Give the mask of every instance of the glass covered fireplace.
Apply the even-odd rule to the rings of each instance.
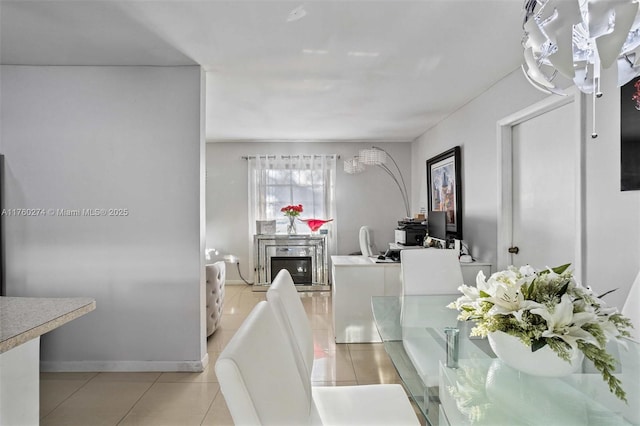
[[[328,290],[328,255],[326,247],[326,236],[319,234],[307,234],[288,235],[284,234],[264,235],[254,235],[254,254],[255,280],[254,291],[266,290],[279,271],[284,268],[289,271],[295,284],[311,290],[317,289],[322,290]]]
[[[294,257],[286,256],[273,256],[271,259],[271,282],[282,268],[288,270],[295,284],[312,284],[312,256],[298,256]]]

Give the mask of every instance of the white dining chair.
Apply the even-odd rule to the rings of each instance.
[[[416,312],[416,306],[408,303],[404,303],[404,297],[422,295],[452,295],[452,301],[459,292],[458,287],[463,284],[462,272],[456,250],[440,249],[414,249],[401,251],[402,296],[401,301],[401,319],[403,346],[408,356],[422,380],[425,387],[437,386],[439,378],[439,362],[444,362],[446,357],[445,351],[440,342],[434,335],[443,330],[445,326],[456,323],[457,312],[442,307],[443,311],[434,317],[440,318],[441,324],[439,328],[435,322],[431,322],[431,333],[427,333],[422,323],[422,317],[428,313]]]
[[[266,294],[266,298],[268,302],[274,305],[274,310],[283,328],[287,330],[289,335],[293,336],[291,343],[300,356],[296,357],[296,364],[302,376],[311,376],[314,358],[313,332],[294,282],[288,270],[282,268],[274,278]],[[310,384],[307,387],[307,392],[311,393]]]
[[[416,424],[417,418],[402,387],[395,384],[380,384],[363,386],[315,387],[310,385],[311,373],[313,366],[313,332],[299,295],[288,271],[282,269],[274,279],[267,293],[267,301],[272,305],[281,326],[287,332],[291,346],[303,363],[297,362],[297,366],[304,365],[305,369],[298,368],[309,382],[312,397],[322,420],[322,424],[339,424],[343,425],[360,424]]]
[[[463,284],[463,278],[457,250],[431,249],[414,249],[402,250],[400,255],[401,259],[402,289],[403,295],[422,295],[445,294],[458,294],[458,287]]]
[[[256,305],[218,358],[215,368],[222,392],[234,422],[239,425],[419,425],[418,420],[401,385],[375,385],[314,388],[311,398],[306,391],[304,382],[310,382],[310,377],[300,375],[294,358],[299,355],[291,344],[291,337],[277,317],[275,305],[264,300]]]
[[[312,409],[311,401],[305,391],[303,381],[295,367],[295,358],[288,341],[267,302],[259,302],[250,313],[219,356],[215,365],[215,371],[224,397],[235,425],[279,425],[308,424]]]
[[[621,311],[622,314],[630,319],[634,327],[631,333],[635,340],[640,340],[640,271],[639,271],[631,287]]]

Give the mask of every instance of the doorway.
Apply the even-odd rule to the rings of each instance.
[[[583,240],[584,142],[584,108],[583,95],[575,88],[567,97],[553,96],[498,121],[499,208],[498,217],[498,269],[503,269],[510,265],[530,264],[537,268],[551,267],[571,262],[576,278],[581,281],[585,279],[583,266],[584,246]]]

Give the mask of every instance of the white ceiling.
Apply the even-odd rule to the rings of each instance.
[[[341,141],[410,141],[518,67],[521,61],[521,0],[317,1],[163,1],[159,0],[99,1],[4,1],[0,1],[0,59],[3,64],[60,65],[202,65],[207,72],[206,134],[208,141],[278,141],[282,140]],[[287,20],[292,12],[300,19]]]

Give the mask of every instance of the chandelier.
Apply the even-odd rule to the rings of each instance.
[[[365,171],[366,166],[377,166],[390,176],[397,186],[402,196],[406,213],[406,217],[411,217],[407,191],[404,179],[401,170],[391,155],[386,151],[381,148],[375,146],[369,149],[364,149],[359,151],[359,155],[344,161],[344,171],[349,174],[357,174]],[[387,164],[389,158],[394,166],[392,170]]]
[[[607,69],[616,63],[618,74],[617,86],[621,86],[640,74],[640,21],[638,0],[525,0],[524,7],[525,15],[523,25],[524,35],[522,41],[524,52],[524,62],[522,68],[527,79],[535,87],[544,92],[565,95],[564,91],[557,84],[558,73],[574,82],[580,91],[593,95],[593,99],[601,97],[600,82],[601,69]],[[592,137],[598,137],[594,130]]]

